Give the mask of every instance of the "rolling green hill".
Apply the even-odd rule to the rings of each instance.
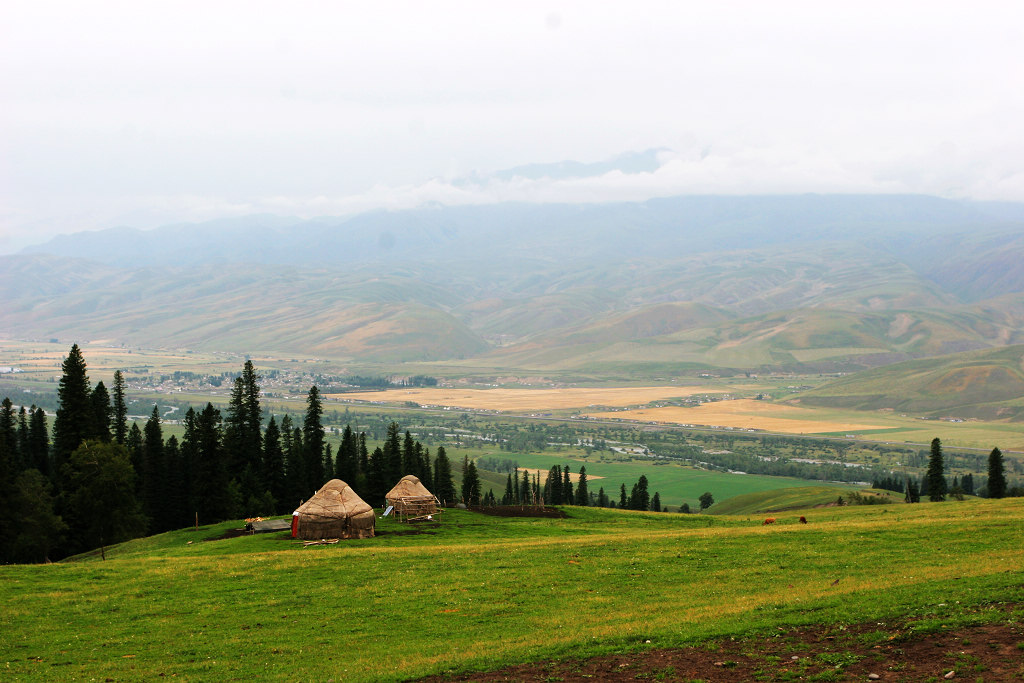
[[[486,671],[512,664],[635,652],[826,625],[838,632],[853,624],[872,622],[871,642],[897,637],[882,625],[915,618],[920,629],[1003,621],[1014,616],[990,606],[1022,601],[1024,498],[956,503],[830,508],[803,525],[787,518],[769,527],[741,517],[569,509],[566,519],[505,518],[458,510],[446,510],[434,524],[413,526],[379,519],[377,537],[309,548],[292,542],[287,532],[214,540],[241,522],[175,531],[111,548],[105,562],[94,554],[56,565],[0,565],[0,651],[6,679],[43,681],[81,679],[298,680],[392,681],[456,671]],[[829,665],[821,680],[835,680],[841,672]],[[941,539],[941,552],[933,552],[926,539]]]
[[[433,363],[436,374],[500,372],[641,379],[719,369],[729,372],[850,372],[917,358],[1024,342],[1024,276],[1013,257],[1021,242],[999,217],[986,217],[982,207],[920,197],[704,198],[584,207],[527,205],[374,213],[349,219],[321,219],[292,226],[272,217],[145,232],[125,230],[75,235],[49,245],[54,252],[91,255],[97,262],[38,253],[0,258],[1,331],[16,339],[103,340],[126,345],[312,357],[400,372],[404,362]],[[985,227],[964,234],[968,223]]]
[[[732,497],[715,504],[707,510],[707,514],[722,515],[744,515],[804,510],[834,505],[840,496],[848,497],[854,489],[838,489],[834,487],[811,486],[765,491],[743,494]],[[883,491],[858,489],[857,494],[875,497],[889,502],[898,503],[903,499],[899,494]]]
[[[818,388],[800,394],[794,400],[804,404],[872,410],[884,408],[940,417],[953,416],[964,418],[1007,419],[1018,421],[1024,419],[1024,345],[1015,345],[994,349],[987,349],[909,361],[859,373],[830,382]]]

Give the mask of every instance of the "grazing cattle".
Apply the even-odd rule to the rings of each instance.
[[[804,516],[800,516],[799,518],[799,522],[802,524],[807,524],[807,521],[805,517]]]
[[[772,524],[776,522],[776,518],[770,517],[768,518],[767,518],[763,521],[763,525],[767,525]]]

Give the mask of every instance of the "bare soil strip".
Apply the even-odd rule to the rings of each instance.
[[[994,623],[921,634],[912,631],[912,621],[899,624],[871,623],[848,626],[835,625],[786,630],[767,636],[718,641],[687,648],[657,649],[591,658],[541,662],[474,674],[429,677],[421,680],[436,683],[454,681],[603,681],[648,680],[678,682],[792,681],[797,680],[916,682],[950,680],[997,682],[1024,680],[1024,626],[1011,614],[1016,606],[1005,605],[1006,617]]]

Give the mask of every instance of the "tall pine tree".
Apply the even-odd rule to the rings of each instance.
[[[935,502],[944,501],[947,491],[947,484],[944,474],[944,467],[943,456],[940,439],[935,437],[931,443],[931,450],[928,468],[926,475],[928,496],[931,501]]]
[[[59,408],[57,408],[53,431],[53,447],[56,473],[62,477],[61,467],[84,440],[94,436],[94,414],[91,399],[91,388],[86,369],[86,362],[77,344],[74,344],[62,365],[62,374],[58,387]]]
[[[114,385],[112,413],[114,436],[117,443],[124,444],[127,437],[128,430],[127,419],[127,406],[125,394],[125,387],[123,375],[121,371],[117,370],[114,375]]]
[[[306,474],[306,486],[311,495],[324,484],[324,453],[325,437],[322,422],[323,409],[318,388],[314,385],[310,388],[307,398],[307,407],[303,422],[302,433],[305,456]]]
[[[999,448],[994,448],[991,452],[988,459],[988,498],[1002,498],[1006,496],[1007,486],[1004,470],[1003,456]]]

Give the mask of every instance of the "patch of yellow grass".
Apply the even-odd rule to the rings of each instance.
[[[548,470],[525,468],[519,468],[520,470],[529,473],[530,477],[538,476],[542,483],[550,470]],[[581,476],[577,473],[570,472],[570,481],[573,483],[578,483]],[[602,479],[605,477],[587,474],[588,481]]]
[[[759,429],[774,432],[805,434],[860,431],[865,430],[884,429],[885,425],[877,425],[824,420],[814,410],[775,404],[749,399],[733,400],[707,403],[693,407],[669,407],[610,412],[589,413],[588,417],[629,419],[641,421],[726,427],[742,429]]]
[[[396,403],[411,401],[426,406],[445,406],[462,408],[504,411],[541,411],[599,406],[622,407],[699,394],[724,393],[729,390],[722,388],[712,389],[696,386],[664,387],[574,388],[548,389],[519,389],[505,388],[483,389],[435,388],[404,389],[338,394],[330,394],[329,398]]]

